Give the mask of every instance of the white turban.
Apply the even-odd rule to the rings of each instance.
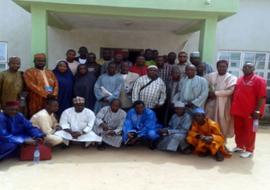
[[[158,67],[154,65],[150,65],[150,67],[149,65],[147,69],[154,69],[158,70]]]
[[[195,58],[200,58],[200,52],[196,51],[197,52],[192,52],[190,55],[190,57]]]
[[[184,102],[178,101],[174,103],[174,107],[183,108],[185,107],[185,104],[183,103]]]

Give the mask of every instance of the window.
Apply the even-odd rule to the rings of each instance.
[[[228,61],[229,63],[229,72],[234,75],[238,77],[242,75],[242,66],[246,63],[248,62],[255,63],[256,73],[257,74],[261,76],[267,80],[267,95],[268,93],[267,103],[270,104],[270,53],[268,52],[258,52],[238,51],[219,51],[218,54],[218,60],[224,59]]]
[[[1,42],[0,40],[0,71],[3,70],[5,70],[7,65],[7,42]]]

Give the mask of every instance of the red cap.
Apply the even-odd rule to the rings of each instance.
[[[10,101],[6,102],[5,106],[8,107],[19,107],[20,106],[20,102],[18,101]]]

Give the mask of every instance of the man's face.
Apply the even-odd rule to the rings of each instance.
[[[162,67],[165,63],[164,62],[164,58],[160,56],[159,56],[156,61],[157,66],[158,66]]]
[[[138,104],[140,105],[136,105],[135,108],[136,113],[139,115],[143,114],[144,110],[144,105],[142,104]]]
[[[67,60],[71,61],[71,62],[75,60],[76,56],[76,52],[72,51],[69,51],[66,56],[67,56]]]
[[[108,74],[110,75],[114,75],[116,72],[116,65],[114,64],[109,64],[108,69]]]
[[[147,50],[145,53],[145,58],[146,60],[150,60],[153,59],[153,52],[151,50]]]
[[[83,57],[87,57],[88,53],[88,50],[85,48],[81,48],[79,51],[80,56]]]
[[[79,113],[80,112],[82,112],[85,106],[85,104],[83,103],[77,103],[75,104],[74,105],[75,111]]]
[[[88,56],[89,62],[94,63],[96,62],[96,56],[93,54],[89,54]]]
[[[172,52],[168,54],[168,62],[173,63],[175,62],[176,58],[176,54]]]
[[[205,65],[201,63],[197,66],[197,71],[199,74],[203,74],[205,71]]]
[[[227,63],[221,62],[217,65],[217,70],[219,74],[219,75],[223,75],[227,73],[228,66]]]
[[[6,107],[3,109],[5,114],[6,114],[11,117],[16,115],[19,111],[19,107],[18,106],[15,106],[11,107]]]
[[[186,68],[185,74],[186,74],[188,78],[193,78],[196,74],[196,68],[193,66],[194,67],[188,66]]]
[[[118,63],[121,63],[123,60],[123,55],[121,54],[116,54],[114,58],[114,61]]]
[[[243,70],[244,75],[249,75],[253,73],[255,69],[253,64],[250,64],[248,63],[244,65],[242,70]]]
[[[120,106],[120,102],[118,101],[113,101],[111,105],[111,108],[112,112],[117,112],[119,110]]]
[[[15,59],[11,61],[8,65],[9,65],[9,69],[12,71],[17,72],[19,69],[21,65],[21,63],[19,59]]]
[[[199,65],[199,64],[201,61],[200,57],[190,57],[190,62],[194,65],[196,66]]]
[[[107,61],[107,60],[111,60],[112,58],[112,54],[110,50],[104,50],[103,53],[103,59]]]
[[[49,102],[51,103],[47,104],[47,110],[51,112],[52,113],[54,113],[58,111],[59,109],[59,105],[57,101],[52,101],[54,102]]]
[[[185,111],[185,108],[181,107],[175,107],[174,109],[176,114],[179,116],[180,116],[184,115]]]
[[[151,68],[147,70],[147,73],[148,77],[152,79],[157,77],[158,76],[158,72],[157,69]]]
[[[35,58],[34,63],[36,68],[41,69],[43,69],[45,67],[46,63],[46,58]]]
[[[127,62],[123,62],[121,66],[121,73],[123,74],[127,74],[129,70],[129,66]]]
[[[194,118],[195,122],[199,124],[199,125],[203,125],[205,122],[205,115],[201,113],[196,113],[195,115],[194,113]]]
[[[172,73],[172,80],[175,81],[180,80],[180,78],[181,76],[179,71],[173,70]]]
[[[185,53],[179,53],[178,58],[179,63],[182,64],[186,63],[187,61],[187,54]]]
[[[145,58],[143,56],[139,56],[136,61],[136,65],[141,66],[145,65]]]

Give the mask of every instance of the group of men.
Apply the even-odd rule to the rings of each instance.
[[[178,55],[178,62],[176,62],[176,54],[172,51],[166,56],[159,56],[157,51],[147,49],[143,55],[137,57],[136,61],[133,65],[127,58],[123,60],[123,54],[117,53],[112,60],[109,55],[109,51],[104,51],[103,58],[96,62],[88,64],[95,57],[93,53],[88,53],[83,46],[79,51],[80,56],[75,59],[75,55],[68,55],[75,51],[68,51],[66,60],[69,70],[74,74],[81,69],[80,65],[87,65],[88,71],[93,72],[98,77],[92,90],[95,97],[95,105],[92,110],[87,106],[86,97],[75,96],[72,100],[73,106],[67,108],[61,113],[59,121],[55,116],[61,105],[58,95],[58,91],[64,90],[58,87],[58,81],[53,72],[45,68],[46,62],[46,54],[36,54],[34,58],[35,67],[27,70],[22,74],[19,70],[21,60],[17,57],[11,57],[9,61],[9,69],[0,74],[1,107],[4,111],[0,113],[0,160],[15,152],[23,144],[41,142],[54,146],[61,144],[67,148],[72,142],[79,143],[86,148],[92,145],[96,145],[98,149],[103,149],[108,145],[115,147],[128,146],[133,146],[140,143],[147,144],[150,148],[171,151],[179,151],[183,153],[189,153],[193,152],[201,156],[210,155],[214,156],[217,161],[222,161],[226,157],[230,157],[230,152],[226,147],[226,138],[235,136],[236,147],[232,151],[241,153],[242,158],[252,157],[255,145],[256,123],[263,115],[266,96],[266,81],[254,73],[255,67],[254,63],[246,63],[243,67],[244,76],[238,79],[227,72],[229,64],[226,60],[219,60],[216,65],[217,71],[213,70],[212,66],[201,61],[199,52],[192,53],[188,62],[188,54],[182,51]],[[30,120],[26,119],[19,111],[25,112],[22,108],[25,104],[29,105],[26,113]],[[27,93],[23,91],[25,85]]]

